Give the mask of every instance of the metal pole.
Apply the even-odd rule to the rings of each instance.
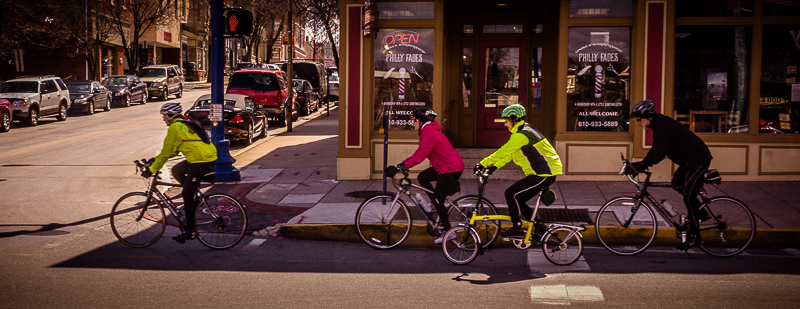
[[[288,0],[288,28],[289,46],[288,51],[289,51],[287,67],[288,83],[288,107],[286,108],[285,115],[286,124],[287,128],[287,132],[292,132],[292,111],[294,103],[293,76],[293,51],[294,47],[293,28],[293,21],[292,17],[293,13],[293,5],[292,0]]]
[[[383,182],[382,187],[383,193],[387,193],[387,182],[386,175],[385,171],[387,167],[388,155],[388,112],[385,112],[383,118],[383,131],[384,135],[383,154],[383,177],[382,175]]]
[[[223,73],[224,65],[224,58],[223,49],[225,40],[223,30],[223,0],[211,0],[211,27],[212,33],[211,52],[212,52],[210,73],[211,81],[211,98],[212,106],[218,104],[217,110],[224,111]],[[230,155],[229,146],[229,141],[224,139],[224,135],[223,131],[224,125],[224,112],[220,112],[220,120],[216,121],[212,119],[212,130],[211,135],[212,143],[217,147],[217,161],[215,167],[218,181],[223,182],[239,181],[241,178],[239,171],[232,165],[236,160]]]

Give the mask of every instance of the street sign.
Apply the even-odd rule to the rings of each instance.
[[[210,105],[210,109],[209,120],[212,121],[222,121],[223,119],[223,105],[221,104],[212,104]]]

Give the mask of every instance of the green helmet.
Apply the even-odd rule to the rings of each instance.
[[[517,104],[513,104],[505,108],[501,114],[502,118],[507,118],[514,122],[518,120],[520,120],[525,117],[526,113],[525,108],[521,105]]]

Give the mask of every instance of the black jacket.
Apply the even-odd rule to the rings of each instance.
[[[651,118],[650,127],[653,131],[653,145],[642,162],[648,167],[656,164],[663,160],[665,156],[680,166],[686,165],[691,166],[708,165],[713,158],[707,146],[700,138],[679,122],[669,117],[660,114],[656,114]]]

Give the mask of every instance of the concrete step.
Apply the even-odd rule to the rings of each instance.
[[[465,167],[465,171],[461,178],[464,179],[476,179],[476,176],[472,174],[474,165],[480,162],[484,158],[492,154],[498,148],[458,148],[457,151],[461,156],[464,162]],[[491,179],[518,180],[525,177],[523,172],[517,165],[512,162],[510,162],[501,169],[495,171],[492,175]]]

